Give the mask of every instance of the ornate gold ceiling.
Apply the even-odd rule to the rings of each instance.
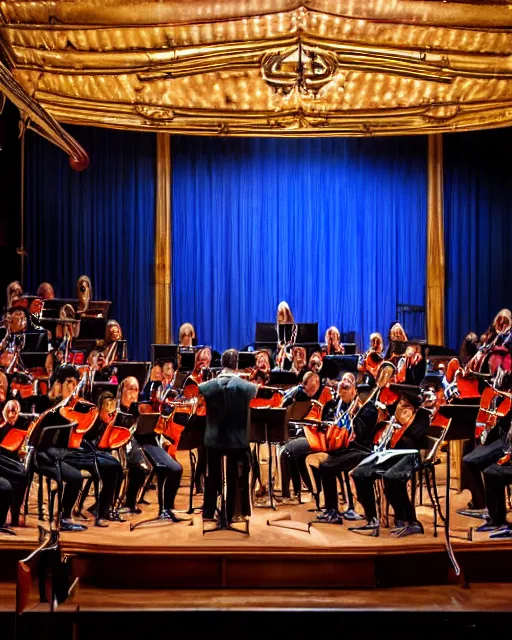
[[[413,0],[216,0],[0,0],[1,40],[14,77],[26,91],[59,121],[132,129],[224,135],[373,135],[436,132],[510,125],[512,115],[512,5],[508,2]]]

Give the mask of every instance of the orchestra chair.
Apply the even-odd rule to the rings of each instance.
[[[216,531],[225,530],[233,531],[247,535],[250,535],[249,526],[249,518],[240,524],[246,525],[244,529],[239,529],[229,522],[227,516],[227,484],[226,480],[227,470],[227,454],[222,455],[221,472],[220,506],[217,506],[216,522],[215,526],[210,528],[205,526],[204,519],[202,531],[203,535],[209,533]]]

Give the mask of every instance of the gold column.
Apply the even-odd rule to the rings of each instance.
[[[158,132],[157,137],[156,205],[155,240],[155,312],[154,341],[161,344],[170,343],[172,334],[171,295],[172,260],[171,247],[171,143],[170,134]]]
[[[428,211],[427,234],[427,277],[426,314],[427,340],[428,344],[444,345],[444,307],[445,285],[445,255],[444,232],[443,197],[443,171],[442,134],[428,135]]]

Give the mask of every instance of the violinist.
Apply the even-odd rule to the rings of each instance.
[[[135,440],[147,457],[155,472],[157,479],[157,488],[159,512],[158,519],[178,521],[173,512],[175,506],[175,500],[180,484],[183,469],[181,465],[175,460],[162,448],[157,444],[157,437],[155,433],[141,435],[136,433]],[[124,379],[121,384],[121,410],[131,414],[138,419],[138,411],[137,402],[139,394],[139,383],[135,377],[130,376]],[[128,463],[129,468],[142,463],[134,451],[133,457],[129,454]],[[127,499],[128,508],[133,509],[132,499],[135,489]],[[128,500],[132,503],[128,506]]]
[[[418,453],[406,453],[392,457],[374,458],[367,463],[363,460],[353,471],[352,476],[356,488],[358,500],[364,508],[367,524],[349,529],[359,533],[368,531],[376,537],[379,533],[379,524],[374,489],[374,483],[377,478],[383,478],[386,494],[395,514],[395,526],[391,533],[397,537],[423,533],[423,526],[416,520],[415,510],[407,491],[407,484],[415,470],[419,460],[419,453],[430,424],[429,413],[420,407],[422,399],[418,394],[402,391],[392,418],[397,434],[403,429],[403,434],[393,449],[416,449]],[[377,434],[380,426],[385,429],[392,426],[380,423],[377,427]],[[373,445],[378,449],[382,442],[378,442]]]
[[[137,500],[140,491],[149,473],[149,469],[142,449],[135,435],[127,447],[127,465],[128,473],[127,486],[125,498],[125,508],[127,513],[131,515],[141,513],[141,509],[137,505]],[[118,392],[119,402],[119,410],[124,413],[132,415],[137,420],[139,416],[138,402],[139,398],[139,384],[137,378],[129,376],[120,383]],[[155,438],[150,438],[147,440],[153,442]]]
[[[7,330],[5,336],[0,344],[0,364],[6,368],[6,372],[10,373],[18,369],[18,361],[19,355],[25,344],[25,335],[28,324],[28,316],[25,308],[10,307],[7,312],[5,319]]]
[[[300,495],[301,478],[310,493],[314,495],[314,490],[306,464],[306,457],[313,451],[306,437],[302,436],[288,441],[283,449],[281,457],[282,489],[282,498],[290,499],[290,478],[292,481],[295,497]],[[302,383],[286,392],[281,406],[286,407],[295,402],[307,402],[320,395],[321,387],[320,379],[317,373],[309,370],[304,376]]]
[[[369,390],[369,385],[356,386],[356,379],[352,373],[345,373],[338,385],[338,403],[336,407],[334,419],[343,414],[347,414],[347,419],[352,421],[352,427],[355,433],[355,439],[351,441],[347,447],[332,451],[320,462],[319,470],[325,503],[325,511],[316,517],[320,520],[328,523],[341,524],[343,518],[350,520],[360,519],[355,512],[348,510],[341,514],[338,509],[337,477],[342,473],[351,471],[370,453],[377,420],[377,409],[372,401],[364,402],[365,396]]]
[[[11,526],[19,526],[19,516],[28,483],[28,473],[18,457],[18,452],[6,449],[2,445],[8,433],[13,429],[18,429],[26,431],[28,425],[20,416],[20,404],[15,400],[10,400],[6,404],[2,412],[3,419],[0,423],[0,533],[15,534],[6,524],[6,520],[9,509],[11,509]]]
[[[341,343],[341,336],[340,332],[337,327],[332,326],[327,329],[324,338],[324,345],[322,349],[322,355],[342,355],[345,351],[344,347]]]
[[[95,478],[97,464],[102,484],[102,488],[99,498],[99,504],[89,509],[91,513],[97,508],[99,512],[100,520],[120,521],[119,514],[112,509],[113,497],[121,470],[119,462],[110,454],[101,452],[95,452],[85,447],[75,448],[50,447],[46,452],[37,452],[36,459],[37,466],[43,474],[58,480],[57,456],[61,462],[62,478],[65,482],[65,486],[62,507],[61,530],[68,531],[80,531],[86,529],[85,525],[76,523],[71,520],[71,514],[82,485],[83,478],[80,470],[86,470]],[[55,381],[49,392],[49,397],[57,405],[64,400],[68,400],[73,397],[80,378],[78,371],[73,365],[63,364],[58,367],[55,376]],[[99,521],[99,526],[106,526]]]
[[[316,374],[320,375],[321,370],[323,365],[322,356],[320,352],[316,351],[311,354],[311,355],[308,361],[307,369],[311,371]]]
[[[512,424],[509,419],[509,429],[504,441],[503,454],[498,461],[488,466],[484,471],[486,501],[488,512],[487,523],[478,530],[492,531],[490,538],[512,538],[512,524],[507,521],[506,515],[507,511],[506,502],[506,489],[512,482]]]
[[[192,348],[195,343],[196,339],[196,335],[195,330],[192,324],[188,323],[183,323],[179,329],[179,336],[178,341],[180,347],[188,348]]]
[[[478,349],[479,343],[477,334],[473,332],[469,332],[464,338],[459,351],[458,358],[462,367],[465,367],[470,360],[476,355]]]

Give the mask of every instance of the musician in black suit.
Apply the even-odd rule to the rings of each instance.
[[[223,455],[227,457],[227,471],[226,475],[227,491],[226,504],[227,518],[229,522],[235,522],[235,506],[238,488],[240,495],[240,512],[236,518],[247,519],[251,513],[249,490],[250,457],[248,433],[248,418],[250,401],[256,395],[257,386],[244,380],[235,374],[238,360],[238,352],[234,349],[229,349],[222,354],[221,363],[222,371],[216,378],[200,384],[199,389],[205,400],[207,415],[205,437],[207,464],[204,499],[203,520],[214,520],[217,498],[222,489],[222,477],[221,468]]]

